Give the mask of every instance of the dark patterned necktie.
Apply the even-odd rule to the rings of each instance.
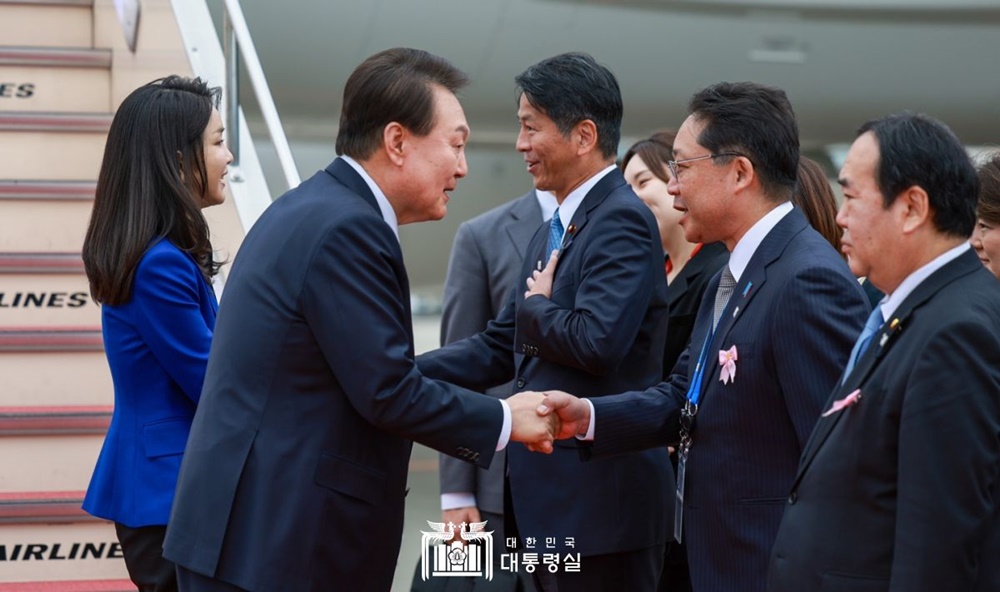
[[[736,281],[728,265],[723,270],[715,299],[714,307],[713,326],[714,331],[724,310],[733,293],[736,283]]]

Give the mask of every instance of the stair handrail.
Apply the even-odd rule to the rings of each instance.
[[[147,3],[167,2],[171,4],[193,73],[214,85],[222,83],[226,91],[226,102],[223,106],[227,139],[237,160],[229,167],[229,188],[244,231],[248,231],[271,203],[272,194],[254,146],[255,142],[249,131],[247,121],[238,101],[231,107],[229,100],[239,97],[239,88],[227,78],[227,72],[238,72],[238,62],[228,66],[220,32],[205,0],[146,0]],[[251,79],[267,119],[268,129],[284,174],[284,183],[290,188],[299,184],[299,178],[284,131],[277,116],[271,96],[239,5],[234,2],[235,8],[231,14],[239,14],[239,22],[231,18],[233,26],[232,36],[239,48],[230,52],[234,56],[243,53]],[[219,12],[231,10],[228,1]]]
[[[240,103],[239,96],[239,71],[240,57],[244,62],[248,77],[258,102],[288,188],[293,188],[300,184],[301,180],[252,38],[243,13],[239,0],[224,0],[223,23],[223,44],[225,59],[225,80],[226,124],[230,147],[234,157],[233,166],[240,167],[239,115]]]

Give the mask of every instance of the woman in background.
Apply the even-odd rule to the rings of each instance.
[[[701,244],[688,242],[679,223],[682,214],[673,208],[673,198],[666,190],[670,180],[668,163],[673,157],[672,147],[675,133],[661,130],[634,144],[624,155],[621,165],[625,178],[635,192],[652,211],[656,219],[665,256],[665,272],[667,280],[668,328],[664,352],[663,377],[667,378],[690,339],[698,309],[709,281],[728,261],[729,253],[722,243]],[[667,543],[663,570],[658,588],[659,592],[687,592],[691,589],[685,548],[671,539]],[[672,454],[671,459],[676,468],[676,459]]]
[[[835,195],[826,174],[817,162],[805,156],[800,156],[798,168],[798,177],[792,200],[793,204],[800,209],[812,227],[820,233],[837,251],[841,252],[841,241],[843,230],[836,222],[838,207]]]
[[[792,198],[793,204],[802,211],[810,225],[818,232],[840,253],[843,230],[836,222],[838,208],[835,195],[826,174],[818,163],[807,157],[800,155],[797,182]],[[861,285],[872,307],[878,304],[885,295],[865,279],[861,279]]]
[[[700,302],[710,279],[728,261],[729,253],[722,243],[701,244],[688,242],[679,223],[682,213],[673,208],[673,197],[667,193],[667,186],[670,181],[668,163],[673,157],[672,148],[675,133],[660,130],[644,140],[637,141],[624,155],[621,166],[626,180],[640,198],[652,211],[656,219],[665,256],[665,271],[668,283],[667,297],[668,305],[668,333],[663,365],[664,377],[669,376],[674,365],[689,341]]]
[[[97,184],[94,205],[82,253],[93,299],[101,305],[104,346],[114,385],[114,413],[82,507],[90,514],[113,521],[130,577],[141,592],[177,591],[174,565],[162,557],[162,545],[182,457],[203,381],[218,306],[211,282],[218,270],[202,208],[223,203],[226,170],[233,157],[223,143],[223,128],[217,107],[221,92],[199,80],[170,76],[139,87],[122,102],[111,124]]]
[[[979,199],[977,209],[977,224],[970,241],[981,261],[993,274],[1000,278],[1000,152],[994,152],[980,167],[978,173],[980,185]]]

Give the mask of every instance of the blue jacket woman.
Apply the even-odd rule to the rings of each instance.
[[[121,104],[111,125],[97,184],[94,205],[82,253],[93,299],[101,304],[104,345],[114,385],[114,414],[82,507],[89,513],[114,522],[129,575],[141,592],[177,591],[174,565],[162,557],[162,545],[185,445],[203,384],[217,309],[211,278],[218,272],[202,208],[224,202],[226,169],[233,157],[223,143],[223,129],[217,108],[221,92],[199,80],[172,76],[149,83],[132,92]]]

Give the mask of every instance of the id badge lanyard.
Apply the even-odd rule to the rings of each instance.
[[[682,540],[683,526],[683,515],[686,465],[691,445],[691,433],[702,391],[702,385],[705,368],[708,364],[707,354],[714,337],[716,327],[707,335],[696,366],[695,372],[688,389],[686,403],[680,414],[680,440],[678,450],[678,456],[674,526],[674,538],[679,544]]]

